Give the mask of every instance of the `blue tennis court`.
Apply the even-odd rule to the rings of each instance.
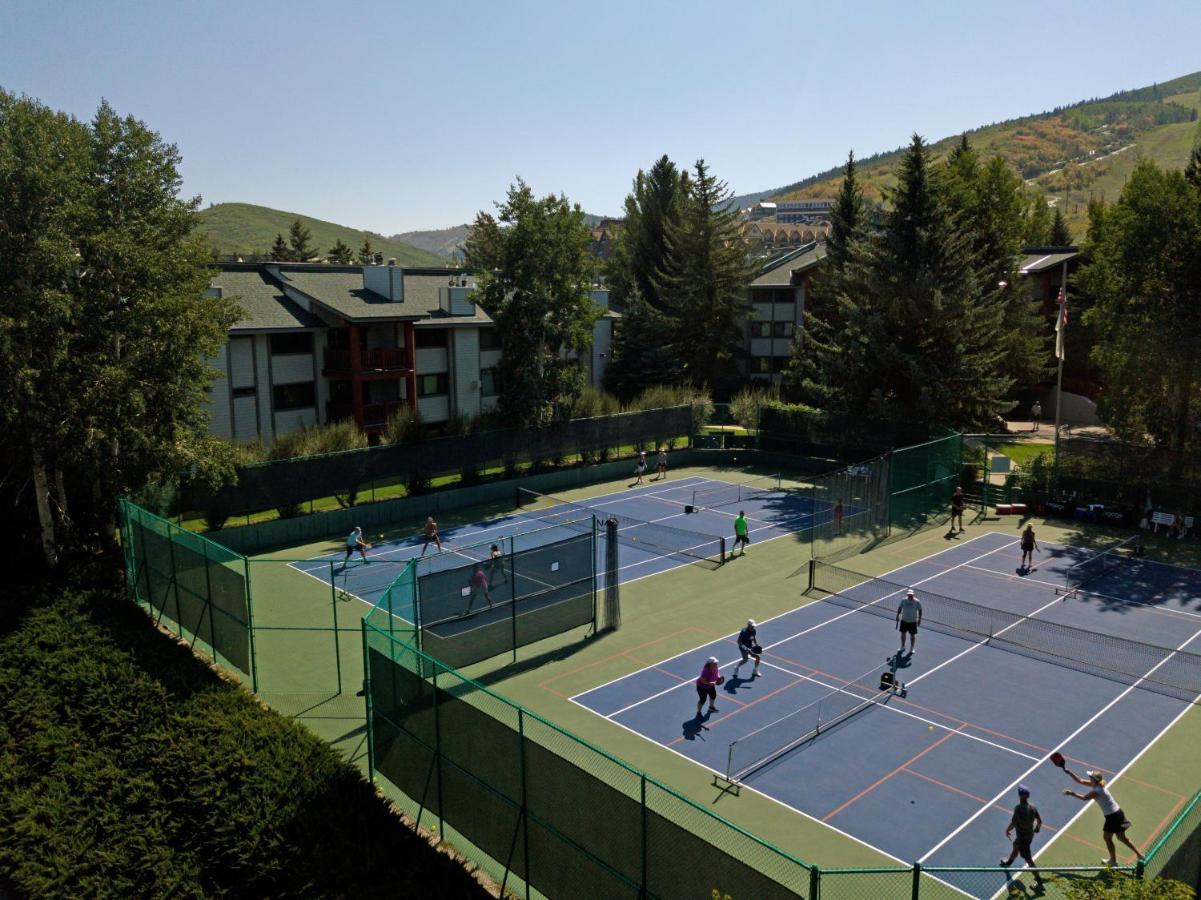
[[[582,517],[617,517],[620,542],[620,582],[627,582],[718,556],[722,536],[732,541],[734,520],[740,510],[746,511],[752,543],[779,538],[831,520],[834,513],[827,503],[815,503],[804,492],[779,488],[779,481],[751,480],[740,483],[697,476],[660,481],[579,500],[573,505],[538,507],[485,521],[441,529],[442,553],[430,546],[420,565],[419,574],[442,572],[487,559],[492,542],[500,545],[503,552],[526,550],[553,544],[580,534]],[[423,537],[417,534],[407,538],[375,541],[365,563],[356,552],[349,561],[342,550],[290,564],[296,568],[374,606],[411,559],[422,556]],[[848,521],[860,511],[850,506],[843,513]]]
[[[1058,748],[1078,773],[1097,768],[1116,781],[1116,797],[1152,787],[1121,780],[1120,774],[1201,697],[1201,588],[1197,571],[1133,559],[1091,573],[1083,591],[1066,597],[1061,589],[1078,580],[1076,565],[1094,555],[1087,549],[1045,544],[1031,571],[1022,570],[1016,536],[990,532],[885,575],[886,581],[844,578],[821,599],[758,625],[763,651],[761,677],[751,679],[752,662],[735,671],[739,658],[733,634],[573,697],[574,702],[706,768],[720,787],[732,773],[740,791],[754,791],[906,864],[918,861],[925,867],[988,866],[1009,853],[1004,831],[1020,782],[1028,785],[1047,825],[1034,841],[1037,856],[1088,806],[1061,793],[1073,785],[1047,758]],[[936,601],[936,595],[959,599],[996,621],[975,634],[925,623],[912,656],[900,657],[893,617],[904,587],[913,586],[929,617],[957,601]],[[718,689],[717,712],[697,717],[694,683],[707,657],[717,656],[726,682]],[[879,695],[879,674],[895,667],[906,692]],[[963,893],[980,892],[980,874],[971,884],[949,871],[938,876]],[[1149,841],[1159,824],[1137,821],[1130,833],[1135,841]],[[831,726],[805,738],[824,708],[836,714]],[[1003,874],[988,892],[1005,888]]]

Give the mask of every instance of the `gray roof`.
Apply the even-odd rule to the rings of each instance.
[[[222,296],[235,298],[243,310],[243,317],[230,328],[232,332],[270,331],[320,328],[324,323],[317,317],[286,296],[283,290],[261,270],[251,270],[222,270],[212,278],[210,284],[221,289]]]
[[[826,242],[817,240],[787,253],[767,263],[751,283],[751,287],[770,287],[791,285],[795,274],[807,270],[822,260],[826,254]]]
[[[1061,265],[1075,259],[1079,256],[1079,251],[1074,248],[1027,248],[1026,253],[1021,263],[1020,269],[1022,274],[1044,271]]]
[[[363,287],[363,276],[361,270],[305,270],[280,268],[280,277],[291,287],[301,292],[322,307],[339,316],[354,322],[422,319],[430,316],[452,318],[441,310],[439,304],[439,289],[447,285],[448,277],[445,273],[435,274],[416,274],[404,273],[404,302],[394,302]],[[473,317],[455,316],[456,321],[470,321]]]

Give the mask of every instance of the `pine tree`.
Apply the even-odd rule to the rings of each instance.
[[[946,188],[931,177],[927,146],[916,134],[898,169],[898,185],[889,192],[890,207],[879,228],[852,245],[854,249],[835,286],[841,332],[837,341],[813,346],[814,374],[802,384],[808,398],[853,426],[877,432],[883,427],[898,431],[928,425],[981,426],[1006,407],[1003,398],[1012,381],[1000,372],[1001,351],[995,339],[1005,312],[995,285],[987,286],[976,266],[971,233],[963,233],[946,197]]]
[[[293,257],[292,252],[287,242],[281,233],[278,233],[270,251],[270,257],[272,261],[281,262],[292,261]]]
[[[338,264],[350,264],[354,254],[352,249],[339,238],[333,246],[327,252],[330,262]]]
[[[663,270],[667,253],[666,230],[678,221],[681,206],[687,191],[688,174],[680,171],[665,154],[653,164],[649,172],[639,171],[624,204],[624,224],[616,239],[607,268],[611,301],[621,309],[635,291],[656,310],[663,307],[655,281],[657,273]]]
[[[1186,180],[1196,189],[1201,191],[1201,141],[1199,141],[1192,151],[1184,172]]]
[[[633,294],[627,296],[620,321],[616,324],[612,348],[612,358],[605,371],[605,388],[624,402],[631,400],[649,387],[677,382],[680,374],[680,365],[666,346],[668,325],[663,315],[647,302],[635,287]]]
[[[712,175],[702,159],[696,162],[677,221],[666,226],[667,255],[663,267],[654,281],[669,322],[667,346],[681,362],[683,379],[697,386],[708,385],[719,394],[727,393],[742,379],[737,367],[743,353],[742,325],[751,310],[746,291],[755,271],[747,253],[738,212],[729,203],[731,194],[725,184]]]
[[[831,212],[829,235],[827,239],[826,266],[841,269],[848,259],[849,246],[864,221],[864,203],[862,190],[857,179],[857,172],[853,151],[850,151],[843,172],[843,181]]]
[[[1056,206],[1052,223],[1050,235],[1050,246],[1059,247],[1063,247],[1072,246],[1072,237],[1062,213],[1060,207]]]
[[[373,265],[375,260],[375,250],[371,244],[369,237],[364,236],[364,241],[357,254],[357,262],[362,265]]]
[[[1042,247],[1049,246],[1051,241],[1051,231],[1053,223],[1053,216],[1045,195],[1040,188],[1035,188],[1030,195],[1025,217],[1024,242],[1026,246]]]
[[[290,228],[289,241],[289,247],[294,260],[300,262],[306,262],[317,255],[311,243],[312,237],[310,230],[303,225],[300,220],[294,220]]]

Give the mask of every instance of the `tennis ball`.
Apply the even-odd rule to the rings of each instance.
[[[933,725],[928,725],[928,731],[932,732],[934,729],[933,730]]]

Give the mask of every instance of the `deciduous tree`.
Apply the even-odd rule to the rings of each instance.
[[[503,349],[500,365],[500,409],[512,422],[530,426],[553,420],[560,405],[579,396],[585,382],[584,370],[570,355],[584,352],[590,345],[593,325],[601,310],[590,297],[596,263],[589,250],[590,234],[581,209],[561,195],[536,198],[529,187],[518,178],[503,203],[497,203],[497,214],[478,213],[466,243],[467,263],[479,271],[475,298],[496,323]]]

